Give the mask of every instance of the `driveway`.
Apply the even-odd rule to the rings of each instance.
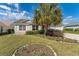
[[[67,38],[78,40],[79,40],[79,35],[77,34],[76,34],[64,33],[64,37]]]

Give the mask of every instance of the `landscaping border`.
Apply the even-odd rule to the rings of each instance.
[[[18,50],[23,48],[24,47],[28,46],[30,44],[27,44],[15,50],[13,54],[11,55],[14,56],[15,56],[15,54],[17,51]],[[45,46],[51,49],[51,50],[54,54],[54,56],[57,56],[57,54],[54,50],[53,48],[52,48],[48,45]],[[34,44],[36,43],[31,43]],[[39,44],[38,42],[37,44]],[[40,43],[40,45],[41,45],[41,44]]]

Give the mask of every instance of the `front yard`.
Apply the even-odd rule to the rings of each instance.
[[[79,34],[79,31],[65,31],[65,33],[77,34]]]
[[[75,29],[69,28],[65,28],[64,31],[66,33],[77,34],[79,34],[79,28],[74,30]]]
[[[62,42],[62,43],[58,41],[54,40],[50,40],[46,37],[40,37],[39,35],[35,36],[37,35],[3,35],[5,36],[0,36],[0,55],[4,56],[7,55],[7,56],[10,55],[11,56],[17,48],[18,48],[27,44],[37,43],[45,45],[49,45],[50,46],[54,49],[57,54],[58,55],[63,56],[61,55],[65,56],[66,55],[67,56],[72,55],[76,56],[74,55],[79,55],[79,44],[77,43],[70,44]],[[53,37],[53,39],[54,39],[54,38]]]

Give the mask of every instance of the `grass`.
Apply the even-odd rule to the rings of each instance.
[[[77,34],[79,34],[79,28],[75,29],[75,32],[74,30],[73,32],[74,29],[72,28],[65,28],[64,31],[66,33]]]
[[[65,33],[77,34],[79,34],[79,31],[65,31]]]
[[[68,38],[56,37],[50,36],[46,36],[46,38],[51,40],[60,41],[68,43],[79,43],[77,40],[68,39]],[[39,36],[44,38],[44,35],[37,34],[36,36]]]
[[[4,56],[8,56],[12,55],[15,50],[20,47],[26,44],[39,43],[39,44],[48,45],[52,47],[56,52],[58,55],[63,56],[61,55],[66,56],[70,56],[68,55],[72,56],[70,55],[74,56],[72,55],[76,56],[74,55],[79,55],[79,44],[77,43],[78,44],[73,43],[75,44],[69,44],[61,42],[63,43],[61,43],[57,41],[53,40],[49,40],[49,39],[45,37],[45,38],[39,36],[33,35],[3,35],[5,36],[0,36],[0,55]]]

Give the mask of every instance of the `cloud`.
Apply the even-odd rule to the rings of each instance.
[[[19,4],[17,3],[14,4],[17,9],[19,8]]]
[[[67,16],[66,19],[72,18],[72,16]]]
[[[63,20],[63,24],[67,24],[79,22],[79,18],[76,18],[72,16],[68,16],[64,19]]]
[[[16,3],[13,5],[16,7],[16,11],[19,12],[19,5],[20,4]]]
[[[27,11],[23,10],[19,12],[17,12],[21,9],[18,7],[20,7],[18,3],[8,3],[8,4],[10,7],[9,7],[5,5],[0,5],[1,9],[2,8],[7,10],[0,10],[0,15],[0,19],[7,20],[11,20],[14,21],[12,20],[23,19],[30,19],[28,20],[32,19],[33,14]],[[14,6],[15,7],[15,11],[12,11],[12,6]],[[1,16],[2,14],[3,16],[2,18]],[[11,5],[11,6],[10,6],[10,5]]]
[[[0,9],[1,8],[8,10],[11,10],[11,8],[5,5],[0,5]]]
[[[64,25],[69,24],[65,22]]]
[[[14,10],[18,12],[19,12],[19,3],[7,3],[8,5],[16,7],[14,8],[16,9],[12,9]]]
[[[7,13],[4,13],[0,12],[0,15],[4,15],[7,16]]]
[[[62,20],[64,21],[68,21],[73,20],[73,16],[68,16],[64,19]]]
[[[73,16],[68,16],[64,19],[63,20],[63,24],[67,24],[71,22],[73,20],[74,20]]]

